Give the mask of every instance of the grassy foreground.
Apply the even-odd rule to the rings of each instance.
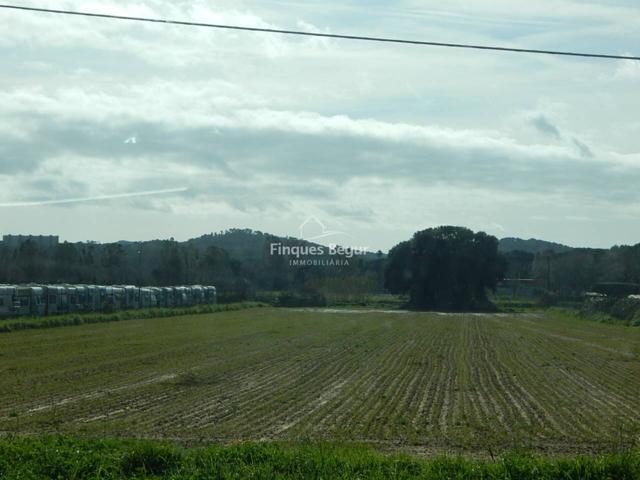
[[[640,452],[633,452],[595,457],[547,458],[525,454],[510,454],[491,461],[469,460],[459,457],[440,457],[432,459],[421,459],[398,455],[384,456],[364,447],[314,443],[292,445],[273,443],[254,443],[187,449],[172,444],[140,440],[82,440],[65,437],[23,438],[22,437],[0,439],[0,479],[100,479],[145,478],[187,479],[204,478],[237,479],[299,479],[303,478],[328,479],[545,479],[583,480],[610,479],[623,480],[640,478]]]

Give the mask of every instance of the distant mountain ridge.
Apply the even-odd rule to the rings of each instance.
[[[284,237],[275,235],[264,232],[247,229],[233,228],[218,232],[206,234],[177,243],[203,251],[210,246],[224,249],[233,258],[245,260],[255,260],[263,257],[271,242],[278,242],[288,245],[320,245],[316,243],[290,236]],[[556,253],[561,253],[576,250],[572,247],[554,242],[531,238],[527,239],[512,237],[506,237],[499,240],[499,252],[506,253],[517,251],[522,251],[535,254],[551,250]],[[157,240],[135,241],[121,240],[116,243],[126,248],[137,248],[141,246],[161,245],[168,240],[155,239]],[[101,245],[99,242],[71,242],[79,245],[83,243]],[[365,257],[377,257],[377,253],[372,252]],[[1,247],[4,242],[0,242]]]
[[[281,237],[267,233],[248,229],[230,229],[222,232],[207,234],[186,241],[185,243],[203,249],[211,245],[225,249],[232,258],[245,259],[256,259],[262,257],[270,242],[281,242],[285,244],[312,245],[318,244],[293,237]],[[574,250],[574,248],[563,244],[533,238],[525,239],[510,237],[499,239],[499,252],[506,253],[517,251],[522,251],[534,254],[545,252],[550,250],[556,253],[563,253]],[[366,257],[376,256],[373,252]]]
[[[507,237],[499,240],[499,251],[503,253],[507,253],[515,251],[522,251],[534,254],[540,253],[551,250],[555,253],[563,253],[573,250],[575,248],[558,243],[542,240],[532,238],[528,239],[524,239],[512,237]]]
[[[280,243],[284,245],[295,246],[312,246],[321,247],[321,244],[289,236],[285,237],[275,235],[264,232],[247,229],[229,229],[221,232],[208,234],[187,240],[185,244],[203,250],[210,246],[214,246],[226,250],[232,258],[255,261],[264,257],[265,253],[269,253],[270,243]],[[360,257],[370,259],[377,258],[377,253],[371,252]]]

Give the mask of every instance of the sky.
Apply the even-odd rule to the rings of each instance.
[[[640,62],[544,56],[312,38],[62,16],[0,10],[0,234],[55,234],[68,241],[172,238],[182,240],[231,228],[249,228],[279,235],[304,236],[310,218],[328,232],[327,241],[386,250],[421,229],[441,225],[460,225],[501,237],[539,238],[577,246],[607,247],[640,242]],[[20,0],[20,5],[248,26],[540,49],[565,50],[640,56],[640,7],[636,1],[490,0],[436,2],[424,0],[373,1],[171,0]]]

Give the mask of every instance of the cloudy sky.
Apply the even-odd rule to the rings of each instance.
[[[180,240],[235,226],[297,237],[303,221],[314,215],[331,231],[345,232],[341,242],[385,250],[422,228],[444,224],[463,225],[499,236],[537,237],[573,245],[602,246],[640,241],[640,62],[565,58],[320,39],[69,17],[0,9],[0,233],[59,234],[63,239],[110,241],[176,237]],[[275,28],[521,47],[640,55],[640,8],[636,0],[555,0],[399,1],[161,0],[20,0],[21,5]]]

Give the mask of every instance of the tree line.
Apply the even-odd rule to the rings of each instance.
[[[289,292],[303,295],[340,296],[358,300],[372,294],[387,292],[406,295],[413,308],[462,309],[489,308],[488,295],[503,278],[533,279],[540,291],[561,298],[577,298],[597,284],[604,282],[640,283],[640,246],[617,246],[610,249],[541,249],[536,246],[535,253],[522,250],[500,251],[500,242],[495,237],[461,227],[444,226],[417,232],[412,238],[397,245],[386,255],[380,252],[349,258],[347,266],[290,266],[290,256],[270,254],[270,244],[299,245],[306,242],[292,238],[285,238],[247,229],[232,229],[206,235],[183,242],[164,240],[99,244],[94,242],[63,243],[45,249],[30,239],[15,249],[0,244],[0,283],[62,283],[151,285],[210,284],[217,286],[222,299],[237,300],[252,298],[260,291]]]
[[[334,268],[308,266],[291,268],[288,255],[271,255],[269,246],[273,241],[293,245],[301,242],[296,239],[279,237],[247,229],[232,229],[181,242],[172,239],[140,242],[122,242],[102,244],[93,242],[61,243],[51,248],[44,248],[32,239],[22,242],[18,248],[9,248],[0,244],[0,283],[41,283],[165,285],[199,284],[216,285],[223,300],[226,295],[231,300],[240,300],[254,297],[257,291],[274,291],[329,295],[336,293],[356,296],[383,291],[382,273],[384,257],[381,252],[361,258],[350,258],[347,265]]]
[[[625,283],[640,284],[640,243],[632,246],[615,246],[610,249],[596,249],[580,248],[562,252],[557,252],[549,250],[535,254],[521,251],[509,252],[505,254],[507,267],[505,275],[509,278],[529,278],[534,279],[541,289],[554,294],[559,298],[566,299],[577,299],[586,291],[593,289],[595,285],[603,283]]]

